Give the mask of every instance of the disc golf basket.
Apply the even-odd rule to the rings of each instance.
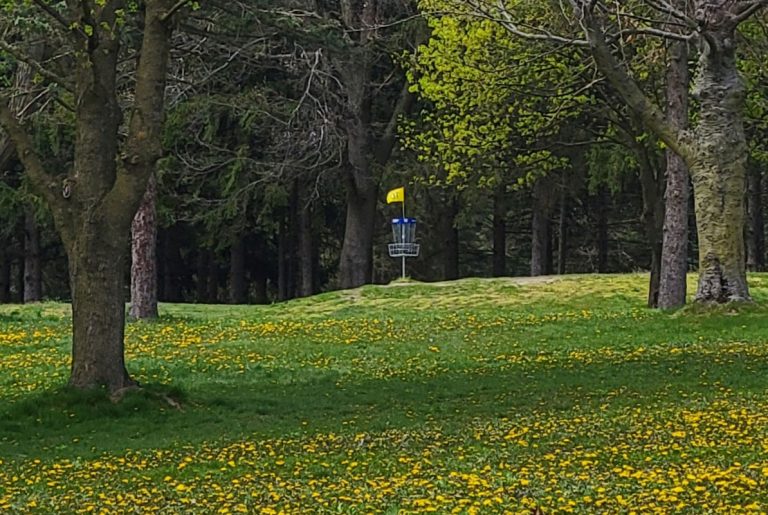
[[[402,261],[402,278],[406,278],[405,265],[407,257],[418,257],[421,244],[415,243],[416,223],[416,219],[403,217],[392,219],[393,242],[388,245],[389,256],[395,258],[400,257]]]

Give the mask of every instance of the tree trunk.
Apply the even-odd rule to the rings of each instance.
[[[654,164],[656,160],[651,157],[646,146],[638,142],[634,134],[629,134],[629,140],[636,151],[639,165],[639,178],[641,186],[643,202],[643,211],[642,218],[646,237],[651,253],[649,285],[647,303],[649,308],[658,308],[661,276],[661,266],[663,239],[664,205],[664,190],[665,184],[661,177],[661,173]]]
[[[371,282],[372,276],[373,245],[376,210],[376,196],[378,189],[371,179],[365,179],[365,184],[359,184],[348,189],[347,198],[347,210],[345,230],[339,270],[341,288],[345,289],[357,287]]]
[[[746,174],[745,170],[747,151],[741,111],[744,103],[745,88],[736,66],[735,45],[736,39],[735,28],[724,22],[722,26],[715,25],[703,34],[705,45],[701,55],[694,88],[700,102],[700,120],[695,132],[696,152],[691,156],[689,165],[693,182],[699,244],[699,283],[695,298],[699,302],[749,301],[750,297],[746,277],[744,238]]]
[[[32,303],[42,301],[42,285],[40,235],[39,228],[34,213],[30,207],[25,211],[24,250],[24,280],[23,297],[24,303]]]
[[[689,180],[688,168],[683,158],[668,148],[666,154],[666,177],[665,204],[658,301],[657,306],[662,309],[674,309],[682,306],[686,303],[687,283]],[[687,43],[675,42],[670,44],[669,49],[666,78],[666,116],[669,124],[678,130],[684,130],[688,124],[688,91],[690,79],[687,59],[688,55]]]
[[[121,234],[106,230],[99,222],[91,221],[84,225],[76,240],[68,246],[70,280],[72,288],[73,330],[73,352],[70,385],[76,388],[88,388],[98,385],[105,385],[111,393],[137,384],[128,376],[124,361],[124,342],[125,304],[124,279],[125,263],[128,257],[128,244]]]
[[[208,266],[206,297],[206,302],[213,305],[219,301],[219,268],[215,253],[212,249],[207,250],[208,256],[207,262]]]
[[[229,300],[231,304],[245,304],[247,301],[248,287],[245,271],[245,258],[246,254],[244,241],[241,236],[236,236],[230,248],[230,262],[229,285]]]
[[[196,263],[196,301],[203,304],[206,300],[207,294],[209,269],[208,262],[209,255],[207,249],[202,248],[198,248]]]
[[[157,244],[157,222],[156,209],[157,187],[156,180],[153,173],[148,180],[147,188],[139,208],[132,222],[131,231],[131,250],[132,254],[131,271],[131,303],[129,313],[130,317],[137,320],[154,319],[158,317],[158,303]]]
[[[7,249],[5,248],[0,249],[0,303],[9,303],[11,299],[10,297],[11,281],[11,268],[12,260]]]
[[[494,193],[493,222],[493,265],[492,270],[493,276],[498,277],[506,275],[506,219],[507,215],[506,192],[506,184],[501,183]]]
[[[47,172],[29,136],[7,104],[0,102],[0,122],[13,140],[27,175],[49,205],[68,255],[70,280],[73,300],[73,333],[71,385],[77,388],[90,388],[104,385],[113,393],[135,384],[127,374],[124,363],[125,280],[124,273],[129,254],[127,236],[147,185],[148,174],[162,154],[161,140],[167,67],[169,58],[174,0],[146,0],[143,4],[143,25],[140,55],[136,68],[132,110],[126,137],[121,139],[118,133],[124,118],[117,98],[117,72],[122,34],[119,19],[120,2],[101,2],[97,9],[84,3],[72,4],[73,23],[91,23],[92,32],[71,31],[71,53],[73,57],[75,128],[74,160],[71,172],[64,180]]]
[[[289,229],[289,223],[287,215],[283,214],[280,224],[278,239],[278,301],[285,301],[291,299],[291,267],[291,237]]]
[[[560,209],[558,227],[558,264],[557,273],[563,276],[566,272],[567,243],[568,221],[568,191],[565,184],[561,184],[560,199]]]
[[[609,241],[608,220],[610,197],[605,186],[600,186],[596,196],[592,197],[597,217],[596,224],[595,243],[595,247],[597,254],[597,273],[606,273],[608,270],[609,246]]]
[[[299,297],[305,297],[313,295],[315,292],[314,273],[315,269],[314,250],[314,245],[312,231],[312,208],[306,194],[300,196],[301,201],[298,207],[298,249],[299,271],[298,289],[297,293]]]
[[[548,255],[551,251],[551,240],[550,231],[548,186],[543,179],[539,179],[534,186],[533,192],[532,215],[532,222],[531,258],[530,269],[531,276],[539,276],[547,274],[547,269]]]
[[[747,228],[747,267],[749,271],[756,272],[760,272],[765,270],[765,249],[764,222],[762,200],[762,184],[763,180],[761,168],[755,166],[751,166],[748,173],[747,212],[748,221]]]

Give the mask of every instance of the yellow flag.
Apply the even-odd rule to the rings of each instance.
[[[398,202],[404,202],[405,198],[404,187],[400,187],[392,190],[387,193],[386,200],[388,204]]]

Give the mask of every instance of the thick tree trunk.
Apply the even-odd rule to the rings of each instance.
[[[492,270],[493,276],[498,277],[506,275],[506,220],[507,214],[506,191],[506,185],[502,183],[496,189],[494,193],[493,222],[493,263]]]
[[[699,243],[699,283],[695,298],[699,302],[722,302],[750,300],[746,276],[744,240],[746,174],[745,170],[747,151],[742,115],[745,93],[745,88],[736,66],[734,28],[727,22],[721,27],[715,27],[704,33],[705,48],[702,52],[695,82],[695,91],[700,101],[700,120],[695,132],[696,150],[689,163],[693,184]]]
[[[749,271],[758,272],[765,270],[765,251],[764,220],[762,198],[762,186],[763,180],[761,168],[754,166],[749,168],[748,177],[747,208],[748,225],[747,223],[747,267]]]
[[[135,75],[134,101],[126,138],[119,153],[120,138],[118,132],[124,118],[117,97],[117,68],[122,35],[119,20],[120,2],[101,2],[97,8],[84,3],[73,3],[70,10],[75,24],[92,23],[90,34],[72,31],[72,47],[74,84],[75,130],[74,160],[72,170],[64,180],[47,172],[29,136],[6,104],[0,104],[0,122],[14,142],[27,174],[48,203],[68,254],[71,287],[73,300],[73,341],[71,385],[77,388],[89,388],[104,385],[113,393],[135,384],[127,374],[124,363],[124,332],[125,310],[124,273],[129,254],[127,238],[133,218],[145,191],[149,172],[162,154],[161,136],[166,78],[172,27],[173,0],[145,0],[141,49]]]
[[[344,289],[357,287],[371,282],[372,276],[373,245],[376,209],[376,196],[378,189],[372,179],[364,179],[362,183],[349,187],[347,195],[347,210],[345,230],[339,270],[340,278],[340,286]]]
[[[124,277],[125,263],[128,257],[128,246],[119,233],[115,234],[92,221],[83,226],[76,239],[68,245],[70,280],[72,287],[73,329],[73,353],[70,385],[76,388],[87,388],[104,384],[111,393],[136,385],[126,371],[124,360],[124,333],[125,311]]]
[[[24,303],[32,303],[42,301],[42,274],[41,263],[40,232],[33,210],[30,208],[25,211],[24,232],[24,282],[23,295]]]
[[[533,191],[532,216],[531,225],[532,229],[530,275],[535,276],[547,275],[547,270],[548,256],[551,252],[551,241],[549,211],[550,211],[548,186],[542,178],[535,183]]]
[[[230,248],[229,292],[229,300],[231,304],[245,304],[247,301],[248,287],[245,270],[246,253],[244,239],[240,236],[236,236]]]
[[[157,191],[157,184],[153,173],[150,178],[141,204],[132,222],[131,231],[131,303],[129,313],[130,317],[138,320],[158,318],[157,227],[156,205]]]
[[[662,309],[672,309],[680,307],[686,304],[687,280],[689,180],[688,168],[683,158],[668,148],[666,154],[666,178],[665,203],[658,300],[657,306]],[[690,79],[687,59],[688,57],[687,43],[675,42],[670,44],[669,49],[666,78],[666,115],[668,123],[677,130],[684,130],[688,124],[688,91]]]

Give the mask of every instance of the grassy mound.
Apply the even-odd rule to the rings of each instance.
[[[468,280],[434,284],[404,283],[331,293],[268,307],[164,305],[160,322],[129,324],[126,340],[129,368],[145,388],[114,404],[101,392],[78,393],[61,388],[68,373],[70,320],[65,305],[0,307],[0,511],[21,513],[122,512],[202,513],[425,512],[488,513],[510,511],[640,512],[759,512],[768,508],[768,325],[768,275],[749,277],[758,306],[741,310],[688,310],[666,314],[644,308],[646,278],[639,275],[566,277],[531,280]]]

